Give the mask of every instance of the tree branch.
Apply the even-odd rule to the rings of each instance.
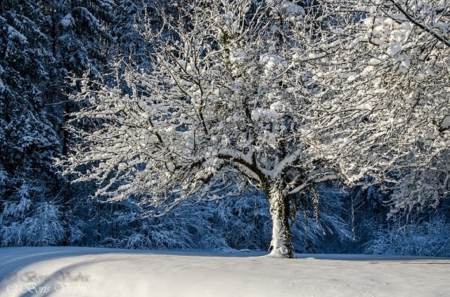
[[[450,41],[448,40],[443,36],[434,30],[428,27],[416,20],[416,19],[406,12],[406,10],[402,7],[394,0],[389,0],[407,19],[425,31],[429,33],[435,37],[437,39],[443,43],[448,47],[450,47]],[[389,16],[391,19],[395,19],[393,17]]]

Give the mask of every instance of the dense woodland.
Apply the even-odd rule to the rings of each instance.
[[[281,146],[284,156],[302,150],[301,166],[295,164],[282,173],[283,190],[289,192],[289,221],[294,251],[309,253],[363,253],[450,256],[450,186],[449,135],[449,32],[450,4],[446,1],[426,1],[440,20],[429,26],[416,18],[420,30],[400,52],[393,46],[388,47],[395,65],[386,60],[382,66],[373,62],[370,70],[358,65],[332,78],[329,63],[309,65],[301,54],[289,56],[291,48],[297,47],[315,60],[324,57],[318,48],[335,57],[362,57],[364,51],[371,51],[376,58],[375,44],[388,36],[372,32],[378,41],[371,41],[366,49],[333,48],[331,40],[309,46],[293,44],[304,37],[299,33],[326,27],[318,11],[312,12],[319,1],[216,1],[238,7],[241,2],[253,3],[241,17],[242,32],[260,32],[248,44],[235,48],[231,39],[241,30],[225,32],[209,45],[211,53],[225,47],[219,60],[206,60],[207,54],[181,55],[188,39],[195,48],[196,38],[208,30],[206,19],[186,19],[189,1],[131,0],[0,0],[0,246],[20,246],[63,245],[131,248],[212,249],[224,250],[239,249],[269,250],[271,240],[272,220],[264,178],[253,178],[252,173],[244,172],[244,179],[232,173],[242,169],[224,163],[232,158],[219,151],[219,163],[198,170],[202,176],[190,171],[172,172],[174,185],[157,182],[174,193],[173,188],[186,182],[186,198],[169,200],[167,209],[162,211],[142,197],[158,191],[137,186],[121,191],[122,186],[140,178],[142,162],[133,164],[137,170],[121,174],[120,163],[131,164],[139,151],[130,159],[114,165],[118,186],[111,181],[113,177],[96,158],[94,145],[87,150],[73,148],[98,142],[116,149],[114,135],[106,141],[104,126],[120,121],[120,128],[132,126],[115,116],[105,117],[99,115],[117,102],[109,101],[113,93],[121,97],[137,93],[164,97],[166,93],[175,96],[157,103],[168,108],[162,114],[154,114],[154,121],[182,115],[170,109],[171,103],[189,97],[195,102],[197,88],[211,89],[212,95],[219,76],[228,81],[238,80],[234,73],[245,70],[248,76],[238,77],[252,86],[260,84],[286,93],[296,102],[295,93],[318,95],[317,85],[352,84],[356,81],[369,91],[374,89],[375,76],[361,76],[375,67],[385,80],[400,81],[410,97],[430,94],[443,100],[434,118],[437,134],[433,139],[441,138],[442,148],[428,148],[425,141],[412,156],[429,155],[428,159],[404,155],[396,168],[375,174],[352,167],[355,160],[371,155],[379,161],[391,155],[391,150],[368,150],[376,145],[362,141],[348,149],[333,140],[326,142],[342,149],[330,152],[338,161],[316,156],[321,144],[315,138],[308,139],[309,150],[304,149],[303,140],[282,142],[295,130],[294,112],[313,118],[317,114],[299,105],[281,110],[273,100],[243,120],[252,130],[244,130],[242,143],[237,132],[242,122],[230,127],[230,142],[239,151],[267,146],[258,158],[270,161],[270,153]],[[209,119],[207,108],[198,112],[203,122],[203,140],[218,125],[218,118],[231,116],[236,110],[245,111],[246,106],[222,107],[221,91],[212,100]],[[336,36],[343,42],[357,39],[358,30],[348,26],[366,17],[363,11],[352,15]],[[343,98],[394,98],[398,93],[360,93],[360,87],[341,87]],[[371,137],[366,132],[356,136],[378,143],[377,147],[391,146],[393,151],[414,149],[390,143],[391,135]],[[249,67],[252,57],[243,53],[264,51],[266,47],[280,55],[257,55],[257,60],[266,63],[260,70]],[[435,67],[431,80],[425,79],[413,58],[414,54]],[[196,153],[205,155],[215,141],[213,136],[203,143],[194,143]],[[220,86],[242,96],[259,93],[259,89],[235,90],[235,86],[224,82]],[[328,134],[331,139],[351,139],[355,133],[348,129]],[[408,116],[418,123],[409,125],[415,130],[427,125],[412,112]],[[92,92],[98,94],[96,100],[107,102],[103,108],[86,99]],[[197,83],[195,73],[202,66],[208,74],[201,83]],[[277,72],[277,66],[286,61],[301,65]],[[224,7],[203,6],[204,16],[214,20],[206,11],[218,12]],[[210,178],[203,171],[224,172],[221,181]],[[367,158],[367,166],[385,168],[389,162],[373,162]],[[249,133],[268,136],[264,139],[248,143]],[[268,25],[271,21],[283,24],[276,28],[252,23],[253,18]],[[265,17],[257,18],[259,3],[267,7]],[[282,75],[299,77],[299,88],[289,79],[279,79]],[[357,114],[363,124],[372,120],[369,114]],[[177,132],[193,131],[187,120]],[[323,74],[312,83],[314,70],[320,67]],[[197,58],[204,59],[189,70],[187,64]],[[281,96],[270,91],[260,91],[268,98]],[[339,91],[328,92],[326,98],[338,98]],[[272,14],[278,4],[285,16]],[[234,23],[226,18],[223,28],[233,27]],[[395,141],[408,144],[411,139],[406,136]],[[308,14],[314,14],[317,18],[306,25]],[[143,106],[138,104],[126,111],[130,114]],[[251,80],[262,72],[264,82]],[[339,171],[341,175],[325,173],[325,169]],[[168,145],[161,153],[170,157]],[[400,112],[396,111],[385,116],[397,117]],[[320,120],[328,125],[334,118]],[[301,133],[309,123],[302,121]],[[213,65],[220,71],[218,75],[212,72]],[[87,172],[96,178],[83,178]],[[423,48],[440,50],[437,54]],[[74,170],[66,170],[68,161]],[[333,63],[344,63],[327,57]],[[163,129],[154,135],[164,135]],[[285,118],[275,116],[284,112]],[[296,184],[297,175],[303,178]],[[302,25],[288,25],[295,21]]]

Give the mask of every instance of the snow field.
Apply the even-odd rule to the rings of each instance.
[[[316,296],[320,297],[357,296],[390,296],[403,297],[450,296],[450,287],[448,283],[450,275],[450,258],[433,258],[343,255],[298,255],[298,259],[283,259],[267,257],[263,253],[253,252],[216,253],[210,252],[173,252],[102,249],[98,248],[27,247],[23,248],[0,248],[0,296],[137,296],[218,296]]]

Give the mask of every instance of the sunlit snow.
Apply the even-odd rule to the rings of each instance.
[[[0,248],[0,296],[196,296],[317,296],[321,297],[354,296],[421,296],[449,296],[450,258],[427,258],[351,255],[298,255],[298,259],[283,259],[266,257],[262,252],[234,251],[229,253],[199,252],[171,252],[62,247],[24,247],[20,248]]]

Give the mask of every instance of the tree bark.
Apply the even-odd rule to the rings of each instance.
[[[272,232],[271,251],[270,256],[276,257],[287,258],[294,258],[294,254],[292,244],[292,237],[289,222],[290,208],[289,199],[283,196],[278,189],[275,187],[270,189],[269,195],[270,211],[273,225]]]

